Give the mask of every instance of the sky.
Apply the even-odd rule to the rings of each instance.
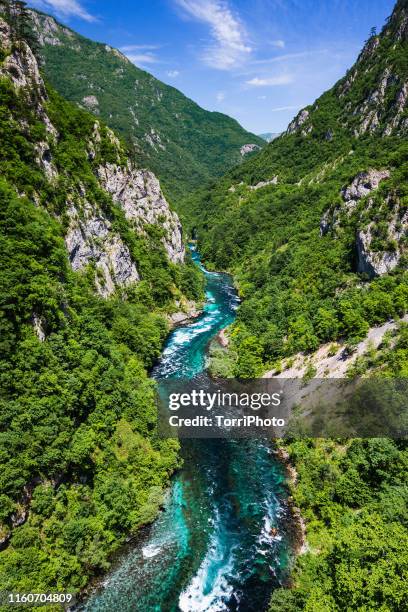
[[[352,66],[373,26],[379,31],[392,11],[394,0],[106,0],[30,0],[28,4],[51,14],[83,35],[120,49],[137,65],[164,82],[177,88],[206,109],[225,113],[236,119],[247,129],[256,133],[283,131],[296,113],[333,85]]]

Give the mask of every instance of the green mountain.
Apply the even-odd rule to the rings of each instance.
[[[178,197],[222,174],[228,169],[242,161],[251,148],[243,149],[244,145],[253,144],[261,147],[265,144],[261,138],[244,130],[236,121],[223,114],[204,110],[176,89],[161,82],[148,73],[136,67],[119,51],[104,44],[97,43],[83,37],[57,22],[52,17],[32,11],[34,27],[39,39],[44,72],[49,81],[63,96],[98,115],[132,145],[138,166],[148,168],[155,172],[173,198]]]
[[[11,15],[0,1],[0,236],[0,583],[3,592],[76,592],[109,567],[109,559],[129,535],[153,520],[162,502],[162,492],[179,463],[177,442],[157,437],[153,384],[146,373],[161,351],[171,315],[182,306],[186,311],[202,294],[201,276],[186,258],[179,218],[170,208],[152,171],[154,161],[170,192],[177,195],[200,185],[200,191],[179,202],[192,231],[196,231],[207,264],[233,272],[243,298],[226,350],[218,349],[218,374],[256,377],[269,368],[278,373],[301,355],[307,365],[305,381],[316,374],[311,358],[323,344],[329,350],[345,342],[340,361],[348,357],[372,327],[393,322],[377,351],[371,348],[356,360],[352,374],[408,376],[408,327],[400,319],[407,316],[408,132],[408,0],[399,0],[382,34],[370,37],[355,65],[335,87],[297,115],[286,132],[208,189],[201,186],[213,173],[206,167],[208,150],[198,147],[183,165],[177,155],[187,155],[197,128],[196,115],[213,118],[175,92],[193,114],[184,116],[182,131],[164,114],[172,105],[173,89],[161,108],[153,79],[141,71],[140,84],[152,84],[141,113],[146,125],[133,139],[123,118],[122,135],[134,144],[132,152],[102,120],[111,119],[99,96],[117,69],[116,90],[109,103],[118,103],[118,82],[137,69],[115,51],[82,38],[44,15],[35,16],[49,81],[53,81],[46,55],[55,54],[54,69],[86,82],[75,101],[95,113],[68,102],[44,81],[31,47],[25,12],[17,1]],[[294,567],[291,589],[277,589],[273,594],[270,611],[407,610],[408,540],[407,485],[408,447],[405,439],[289,440],[284,445],[297,472],[291,485],[293,500],[306,524],[308,541]],[[226,152],[213,123],[215,140],[206,143]],[[137,127],[136,105],[125,104]],[[164,124],[150,126],[150,117],[161,116]],[[150,168],[140,171],[134,157]],[[103,84],[91,79],[103,72]],[[235,122],[216,115],[237,130]],[[195,177],[190,183],[186,167]]]
[[[170,210],[154,174],[136,168],[116,135],[94,116],[61,98],[59,94],[45,85],[34,54],[22,36],[28,27],[17,2],[11,15],[0,4],[0,340],[0,459],[0,585],[9,592],[79,591],[94,574],[108,568],[108,558],[132,531],[153,520],[162,502],[162,492],[178,462],[176,441],[159,439],[156,430],[156,406],[153,384],[146,371],[159,355],[168,330],[168,318],[182,303],[201,297],[201,278],[193,263],[183,263],[186,258],[178,216]]]
[[[268,133],[264,133],[257,135],[264,140],[269,143],[270,142],[276,138],[281,135],[281,133],[277,133],[267,132]]]
[[[353,355],[353,367],[342,375],[404,377],[408,375],[408,252],[408,1],[399,0],[382,33],[369,38],[357,61],[342,80],[294,118],[285,133],[243,165],[231,171],[213,186],[182,204],[191,216],[191,228],[198,232],[199,246],[208,265],[233,272],[243,298],[227,349],[213,348],[212,372],[216,375],[256,378],[268,369],[272,375],[301,376],[305,383],[315,376],[330,377]],[[330,439],[290,439],[280,442],[282,455],[290,461],[291,491],[302,542],[291,578],[291,588],[276,590],[271,597],[270,612],[373,610],[395,611],[407,608],[408,542],[407,481],[408,447],[406,439],[343,439],[341,418]],[[334,407],[323,403],[318,418],[329,426],[327,414]],[[387,331],[374,343],[381,325]],[[406,401],[400,404],[406,415]],[[365,341],[365,352],[358,351]]]
[[[407,299],[406,252],[408,220],[407,211],[407,145],[408,119],[406,102],[408,93],[407,32],[407,2],[398,2],[392,17],[382,33],[369,39],[355,64],[345,77],[310,106],[300,111],[285,133],[244,164],[231,171],[211,188],[189,199],[184,205],[199,236],[200,247],[207,262],[216,268],[232,271],[245,299],[240,309],[236,326],[235,342],[247,355],[249,373],[256,374],[281,358],[302,351],[313,351],[322,343],[343,337],[353,344],[366,335],[368,327],[404,313]],[[241,365],[234,366],[236,375],[246,371],[245,358],[241,355]]]

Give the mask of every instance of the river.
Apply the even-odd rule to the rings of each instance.
[[[153,525],[146,529],[119,559],[99,590],[86,603],[87,612],[135,611],[146,612],[216,612],[220,611],[261,612],[266,609],[272,591],[285,580],[291,558],[284,470],[267,442],[259,440],[212,440],[183,440],[181,451],[184,462],[183,467],[175,476],[166,498],[165,508]],[[209,272],[203,268],[198,253],[192,248],[192,256],[206,275],[206,301],[202,315],[193,322],[174,330],[169,336],[160,361],[151,373],[156,379],[187,377],[205,374],[206,351],[210,340],[224,327],[234,321],[238,300],[229,275]]]

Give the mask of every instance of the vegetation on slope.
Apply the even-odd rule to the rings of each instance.
[[[408,443],[404,440],[376,439],[331,440],[288,440],[284,445],[297,472],[296,481],[290,485],[294,503],[300,509],[307,526],[306,548],[298,558],[292,576],[292,588],[274,591],[269,612],[320,612],[375,611],[392,612],[406,609],[408,605],[408,488],[407,483]],[[402,322],[398,328],[387,333],[378,349],[358,358],[351,375],[363,375],[406,378],[408,371],[408,325]]]
[[[182,209],[191,216],[191,226],[197,230],[201,252],[209,265],[233,272],[243,298],[232,334],[232,347],[240,357],[240,363],[233,362],[229,370],[236,375],[255,376],[284,356],[300,351],[313,351],[320,343],[344,337],[353,345],[367,333],[368,327],[405,313],[408,306],[408,291],[405,250],[407,237],[405,215],[408,204],[408,146],[406,138],[407,112],[404,106],[399,110],[398,101],[408,77],[406,33],[397,40],[394,35],[395,24],[392,20],[384,34],[371,38],[352,72],[352,84],[347,90],[347,76],[308,109],[308,119],[273,142],[251,160],[230,172],[212,187],[184,200]],[[397,265],[390,273],[374,279],[357,271],[357,235],[371,223],[372,239],[370,248],[380,256],[400,252]],[[348,208],[342,193],[359,174],[372,170],[388,170],[390,176],[380,182],[379,187]],[[378,126],[361,134],[361,124],[369,113],[366,100],[376,99],[385,70],[390,72],[384,98],[377,104]],[[398,228],[395,240],[388,234],[395,214]],[[319,227],[325,214],[329,214],[329,229],[323,233]],[[388,129],[397,118],[396,127],[388,133]],[[406,12],[402,12],[401,23],[406,23]]]
[[[16,89],[5,72],[0,78],[0,339],[0,453],[2,470],[0,476],[0,582],[4,591],[22,592],[78,591],[94,573],[107,569],[109,555],[125,541],[126,536],[154,518],[162,501],[162,492],[178,462],[176,441],[159,439],[156,432],[156,412],[153,383],[146,372],[158,356],[168,329],[163,314],[183,294],[192,300],[201,296],[202,280],[194,265],[175,266],[167,260],[158,230],[139,237],[130,230],[122,211],[101,188],[94,174],[98,164],[109,161],[113,151],[107,129],[101,125],[99,152],[91,162],[86,149],[94,129],[95,118],[67,102],[49,88],[45,111],[59,133],[51,148],[51,157],[59,176],[49,181],[37,161],[37,144],[47,139],[46,127],[36,111],[41,93],[36,87]],[[89,201],[98,203],[129,249],[142,280],[124,294],[119,291],[106,301],[95,294],[93,265],[84,273],[72,272],[64,241],[68,195],[85,189]],[[11,49],[2,49],[0,69],[9,53],[26,52],[15,28]]]
[[[244,144],[253,143],[262,147],[265,143],[262,138],[247,132],[234,120],[223,114],[204,110],[176,89],[161,82],[148,73],[138,68],[119,52],[106,45],[94,42],[57,23],[53,18],[39,13],[33,13],[35,27],[43,44],[40,50],[47,79],[65,98],[85,106],[90,95],[90,108],[132,145],[137,165],[151,169],[160,179],[171,196],[175,199],[220,175],[243,159],[239,150]]]
[[[298,473],[298,479],[292,491],[293,497],[307,523],[307,552],[299,556],[293,575],[293,589],[278,589],[272,596],[270,612],[325,612],[372,611],[393,612],[406,609],[408,604],[408,535],[407,486],[408,448],[406,442],[386,439],[316,440],[293,441],[287,446]]]
[[[354,68],[332,89],[296,118],[289,130],[250,161],[228,173],[221,181],[184,201],[183,208],[192,212],[191,228],[197,232],[200,248],[208,265],[232,271],[244,298],[232,331],[229,351],[216,349],[212,372],[224,376],[257,377],[268,367],[279,367],[279,360],[300,351],[308,354],[322,343],[342,338],[349,342],[349,350],[366,335],[369,327],[408,313],[408,286],[406,253],[408,196],[408,164],[406,91],[408,74],[408,2],[400,0],[382,35],[372,35]],[[298,556],[291,589],[279,589],[273,594],[270,612],[398,611],[408,609],[408,535],[407,482],[408,446],[406,440],[288,440],[285,444],[298,475],[291,492],[307,524],[307,552]],[[400,325],[392,338],[387,335],[380,349],[358,359],[351,374],[406,377],[408,369],[407,327]],[[358,271],[358,236],[370,227],[373,256],[393,258],[398,252],[397,265],[387,273],[372,275]],[[347,205],[345,189],[372,169],[389,173],[375,190]]]

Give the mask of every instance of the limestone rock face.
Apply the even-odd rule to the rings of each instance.
[[[7,22],[2,19],[0,19],[0,46],[3,48],[7,48],[10,44],[10,28]]]
[[[250,185],[249,188],[251,190],[257,190],[264,187],[271,185],[276,185],[278,182],[278,176],[275,176],[270,179],[263,181],[258,182],[256,185]]]
[[[380,36],[373,36],[367,42],[356,63],[345,82],[339,86],[339,97],[346,96],[355,80],[370,73],[375,75],[372,88],[357,105],[350,101],[348,108],[352,115],[358,118],[358,124],[353,133],[357,137],[366,133],[375,133],[385,136],[393,134],[400,135],[405,135],[408,129],[408,120],[406,114],[406,108],[408,85],[406,78],[406,73],[397,62],[393,61],[382,52],[381,38],[391,40],[394,49],[399,44],[406,44],[408,37],[408,17],[407,6],[404,0],[400,0],[396,5],[389,21]],[[377,70],[380,65],[382,70]]]
[[[46,339],[46,323],[43,317],[39,316],[37,313],[33,313],[32,320],[33,327],[36,334],[41,343]]]
[[[356,244],[357,250],[358,262],[357,271],[361,273],[366,273],[370,278],[387,273],[388,272],[395,268],[399,261],[399,254],[396,252],[375,253],[370,250],[372,237],[371,232],[371,227],[365,231],[359,231],[357,234]]]
[[[94,95],[88,95],[90,96],[85,96],[82,101],[83,105],[88,109],[94,113],[99,113],[99,102],[96,96]]]
[[[292,121],[288,126],[286,133],[289,134],[293,134],[299,131],[302,126],[309,120],[310,114],[308,110],[304,109],[303,108],[298,114]],[[309,130],[310,132],[310,128],[309,126]]]
[[[24,98],[27,105],[46,126],[47,132],[42,139],[33,142],[35,160],[45,177],[58,189],[60,178],[64,179],[64,190],[67,194],[65,211],[68,217],[68,228],[65,239],[69,260],[74,271],[83,270],[90,265],[94,266],[96,291],[105,298],[113,294],[117,288],[125,288],[139,281],[140,277],[128,247],[118,232],[113,230],[111,221],[99,205],[93,189],[89,189],[75,177],[65,174],[63,169],[58,169],[52,155],[53,146],[57,145],[59,136],[47,114],[48,97],[35,55],[25,41],[13,46],[11,42],[10,26],[0,18],[0,42],[6,56],[0,67],[0,75],[9,79],[15,88]],[[180,223],[176,214],[171,211],[154,174],[145,170],[137,170],[130,161],[125,162],[126,151],[112,130],[102,127],[97,119],[82,152],[91,164],[90,169],[96,176],[101,188],[109,194],[114,202],[122,207],[131,229],[140,234],[146,231],[146,225],[151,224],[163,230],[163,244],[170,260],[175,263],[183,262],[185,254]],[[103,163],[102,140],[102,129],[104,138],[108,138],[113,150],[113,161],[116,153],[116,162]],[[53,41],[55,21],[46,19],[43,35]],[[44,339],[44,327],[38,318],[33,320],[33,326],[40,340]],[[89,96],[83,101],[95,111],[98,103],[96,96]],[[101,165],[96,168],[95,159],[97,155],[102,156]],[[28,131],[29,126],[21,122],[22,129]],[[40,202],[35,193],[32,198]],[[71,35],[69,29],[64,34]],[[59,38],[53,44],[57,45]]]
[[[71,221],[65,240],[71,265],[74,270],[81,270],[92,263],[96,266],[96,284],[98,293],[104,297],[110,296],[115,290],[116,286],[125,287],[139,281],[139,275],[128,248],[123,242],[118,234],[112,232],[110,223],[103,215],[99,214],[89,205],[84,208],[80,217],[76,208],[72,205],[69,210],[69,214]]]
[[[35,148],[37,155],[36,159],[37,163],[42,169],[44,173],[51,182],[58,177],[58,172],[52,160],[52,155],[49,146],[48,142],[40,142],[35,145]]]
[[[244,145],[240,148],[240,153],[242,157],[243,157],[248,154],[260,149],[260,146],[256,144],[253,143],[249,143]]]
[[[399,22],[397,22],[397,28],[395,34],[396,39],[399,41],[403,41],[408,39],[408,15],[406,11],[404,11],[403,3],[401,1],[399,12]],[[392,28],[392,24],[391,25]]]
[[[383,73],[376,88],[371,91],[363,102],[354,109],[353,114],[354,115],[362,118],[359,125],[354,132],[356,136],[362,135],[367,132],[372,133],[378,131],[381,122],[381,118],[388,113],[387,122],[382,134],[386,136],[396,133],[404,132],[408,124],[407,120],[402,117],[406,108],[408,87],[408,83],[402,81],[398,74],[394,74],[387,66]],[[390,89],[397,87],[397,93],[388,111],[386,102]]]
[[[354,206],[357,201],[367,195],[372,191],[378,188],[380,182],[390,176],[390,171],[386,169],[380,170],[371,169],[366,172],[362,172],[357,175],[349,186],[341,190],[341,194],[345,202],[348,203],[348,207]]]
[[[47,15],[41,15],[41,22],[39,15],[34,11],[29,11],[36,33],[38,37],[38,41],[41,46],[48,44],[52,46],[60,46],[61,42],[58,36],[59,30],[57,24],[53,18]]]
[[[369,169],[368,171],[357,174],[354,178],[349,186],[343,188],[340,192],[344,203],[340,206],[337,206],[333,209],[328,209],[323,215],[320,222],[320,235],[323,236],[339,225],[339,216],[343,213],[350,215],[356,207],[359,201],[366,196],[379,187],[380,182],[390,177],[390,171],[386,169],[381,170]]]
[[[54,137],[58,135],[48,116],[45,109],[45,104],[47,100],[47,96],[44,83],[39,71],[38,63],[30,47],[23,41],[21,41],[18,49],[13,50],[5,59],[0,69],[0,76],[5,76],[10,78],[15,88],[19,90],[23,90],[26,97],[28,105],[35,111],[38,117],[44,124],[49,134]],[[7,23],[0,18],[0,41],[3,48],[10,48],[11,44],[10,35],[10,29]]]
[[[330,231],[332,224],[332,215],[330,214],[331,210],[327,210],[323,215],[320,222],[320,236],[324,236],[325,235]]]
[[[21,49],[13,51],[11,54],[6,57],[2,67],[2,73],[6,73],[10,77],[16,88],[29,87],[37,87],[44,93],[44,85],[38,69],[38,64],[31,50],[25,42],[20,42]]]
[[[373,241],[376,236],[376,225],[373,221],[365,228],[358,231],[356,238],[357,262],[357,271],[361,273],[365,273],[371,278],[388,273],[398,265],[405,250],[403,239],[406,235],[408,230],[408,212],[406,212],[397,205],[393,210],[391,219],[388,223],[385,249],[381,250],[374,250],[373,245]],[[387,198],[387,204],[391,209],[393,205],[391,198]]]
[[[153,224],[162,226],[167,234],[163,238],[163,243],[169,258],[174,263],[180,263],[184,261],[185,251],[182,239],[182,231],[180,222],[176,213],[172,212],[161,190],[159,181],[152,172],[145,170],[136,170],[129,161],[126,167],[122,167],[117,164],[108,163],[98,168],[98,176],[102,186],[123,209],[126,217],[131,223],[135,230],[141,232],[146,224]]]

